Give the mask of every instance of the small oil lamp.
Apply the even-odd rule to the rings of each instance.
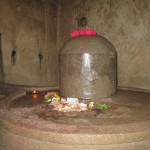
[[[35,90],[30,93],[32,94],[38,94],[38,91],[35,91]]]
[[[38,101],[38,91],[34,90],[29,94],[32,94],[32,97],[34,101]]]

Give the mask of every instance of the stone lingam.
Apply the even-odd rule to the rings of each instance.
[[[60,74],[60,95],[64,97],[78,98],[82,100],[99,100],[99,101],[103,98],[107,98],[115,94],[116,92],[116,86],[117,78],[116,80],[117,66],[117,54],[115,49],[111,43],[105,38],[101,36],[97,35],[92,35],[88,34],[90,35],[80,35],[72,38],[67,41],[61,49],[59,54]]]

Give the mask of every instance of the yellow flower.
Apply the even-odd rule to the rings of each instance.
[[[94,105],[94,102],[90,102],[88,105],[88,109],[93,109]]]
[[[54,94],[52,100],[53,101],[59,101],[60,100],[60,96],[56,94]]]

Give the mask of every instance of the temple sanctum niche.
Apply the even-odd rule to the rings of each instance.
[[[0,150],[150,150],[150,33],[150,0],[44,0],[0,0],[0,104]]]

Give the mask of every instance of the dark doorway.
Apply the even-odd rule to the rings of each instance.
[[[2,50],[1,37],[1,32],[0,35],[0,83],[4,82],[3,81],[3,68],[2,55]]]

